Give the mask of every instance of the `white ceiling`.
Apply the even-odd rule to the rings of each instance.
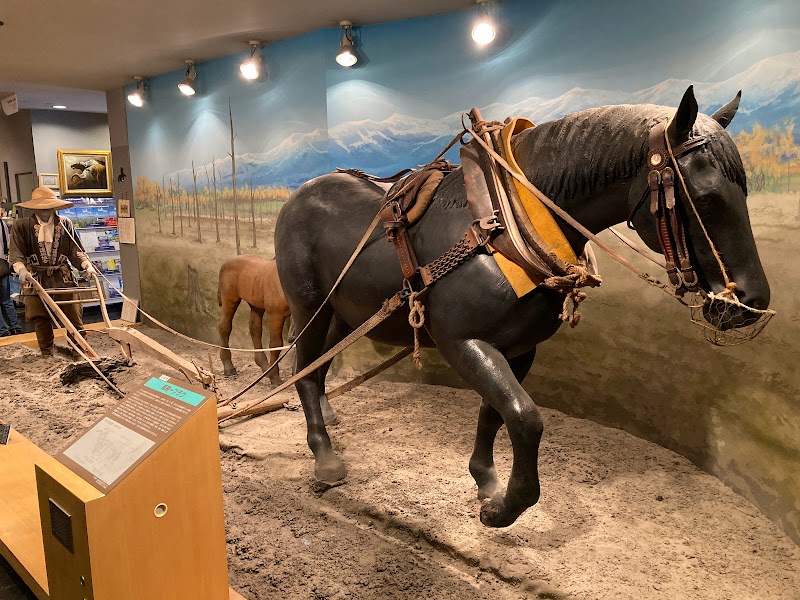
[[[340,20],[350,20],[357,24],[370,24],[463,9],[475,4],[474,0],[80,0],[1,0],[0,20],[6,24],[0,28],[0,89],[21,93],[20,108],[47,108],[47,104],[66,104],[69,109],[98,111],[98,96],[84,90],[107,90],[130,82],[133,75],[155,76],[182,67],[184,59],[191,58],[200,62],[247,50],[247,40],[260,40],[268,43],[325,27],[337,27]],[[74,89],[71,97],[64,88]]]
[[[52,109],[54,104],[66,106],[68,110],[86,112],[106,113],[107,109],[105,92],[101,91],[80,89],[12,81],[0,81],[0,88],[8,92],[0,92],[0,99],[15,92],[17,96],[17,104],[19,109]]]

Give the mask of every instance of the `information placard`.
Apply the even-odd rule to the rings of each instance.
[[[120,401],[62,452],[55,457],[105,494],[111,489],[193,415],[210,395],[204,390],[166,376],[151,378]]]

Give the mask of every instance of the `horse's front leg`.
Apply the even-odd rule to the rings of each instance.
[[[540,493],[538,473],[538,450],[543,431],[543,424],[537,407],[522,387],[504,356],[486,341],[472,340],[437,343],[441,352],[453,367],[482,397],[502,418],[507,428],[513,449],[513,466],[505,494],[497,494],[483,504],[481,511],[481,520],[486,526],[501,527],[510,525],[528,508],[538,501]]]
[[[495,468],[493,452],[495,439],[498,432],[503,423],[503,419],[499,412],[488,402],[484,398],[480,408],[474,448],[469,464],[469,469],[478,486],[478,497],[481,501],[492,497],[500,491],[502,487]],[[517,381],[522,382],[529,371],[535,358],[535,348],[530,352],[507,361]]]

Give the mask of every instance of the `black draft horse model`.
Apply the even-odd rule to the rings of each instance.
[[[710,117],[699,113],[691,86],[676,110],[654,105],[607,106],[578,112],[518,134],[512,142],[516,158],[528,179],[589,230],[596,233],[628,219],[648,183],[648,134],[655,125],[672,119],[666,133],[674,148],[695,136],[706,136],[708,143],[676,161],[710,238],[714,241],[740,302],[756,309],[767,309],[771,293],[757,253],[747,212],[745,172],[734,142],[724,129],[737,111],[738,97]],[[491,256],[482,252],[433,285],[426,298],[426,330],[422,336],[423,346],[436,346],[447,361],[482,398],[474,449],[468,465],[483,503],[480,520],[487,526],[507,527],[539,499],[538,450],[544,427],[536,405],[520,383],[531,368],[538,344],[550,338],[560,326],[564,294],[541,286],[519,299]],[[306,183],[288,200],[277,221],[275,238],[278,272],[294,319],[300,328],[305,327],[330,290],[381,205],[384,190],[373,183],[344,174],[328,174]],[[299,372],[369,318],[404,285],[394,246],[380,233],[374,233],[330,299],[298,341],[295,368]],[[463,173],[460,168],[445,178],[425,216],[409,230],[420,264],[427,264],[455,245],[474,218],[467,207]],[[306,419],[308,442],[315,457],[315,475],[321,482],[334,483],[345,478],[345,465],[332,448],[325,424],[332,412],[324,397],[326,366],[296,382]],[[684,189],[675,185],[677,199],[685,226],[694,270],[704,291],[721,293],[727,283],[696,216],[687,206]],[[411,346],[413,336],[406,309],[396,312],[368,335],[375,341],[398,346]],[[513,448],[513,466],[505,492],[494,467],[493,450],[496,433],[505,423]],[[649,248],[661,252],[655,218],[649,210],[637,210],[632,222]],[[587,240],[562,221],[563,232],[578,255]],[[746,325],[750,318],[741,316],[732,326]]]

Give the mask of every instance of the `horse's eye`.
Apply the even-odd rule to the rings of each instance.
[[[710,217],[717,212],[723,205],[724,200],[720,194],[705,194],[695,199],[695,204],[699,213],[701,218],[705,218]]]

